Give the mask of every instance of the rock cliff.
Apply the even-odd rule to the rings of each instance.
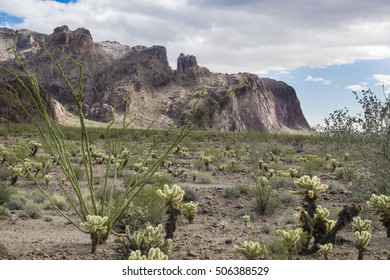
[[[248,73],[227,74],[213,73],[206,68],[199,66],[195,56],[182,54],[178,57],[176,70],[172,70],[168,62],[166,49],[162,46],[137,46],[131,47],[108,41],[95,43],[89,30],[82,28],[71,31],[66,25],[54,29],[53,34],[47,35],[23,29],[17,32],[6,28],[0,28],[0,64],[16,71],[12,48],[17,41],[17,48],[22,58],[28,65],[30,70],[37,78],[42,88],[53,98],[71,112],[74,110],[71,96],[57,71],[42,50],[42,43],[60,61],[66,74],[70,77],[73,84],[77,83],[78,68],[64,58],[59,49],[83,65],[84,74],[83,79],[84,88],[83,109],[87,118],[100,121],[110,121],[114,107],[119,116],[125,112],[126,96],[128,96],[128,111],[130,116],[138,116],[133,125],[145,127],[154,119],[157,127],[166,127],[173,123],[185,105],[190,106],[193,93],[200,89],[199,79],[205,87],[205,93],[199,103],[199,108],[195,117],[195,121],[200,119],[231,87],[243,80],[246,84],[232,94],[201,124],[200,128],[227,131],[243,131],[249,129],[260,131],[295,129],[308,129],[309,126],[302,112],[295,90],[287,84]],[[7,115],[2,113],[6,106],[1,106],[0,113],[3,122]],[[7,81],[8,77],[0,72],[0,78]]]

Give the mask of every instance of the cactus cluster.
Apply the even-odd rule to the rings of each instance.
[[[164,240],[162,233],[163,226],[160,224],[154,228],[152,225],[146,225],[145,229],[136,231],[131,234],[129,226],[126,226],[125,234],[120,236],[120,241],[122,244],[122,248],[123,254],[126,259],[140,259],[139,257],[145,256],[145,259],[149,259],[149,254],[151,249],[157,249],[162,250],[169,255],[172,245],[172,240],[170,239]],[[138,256],[138,258],[134,257]]]
[[[245,226],[249,225],[248,224],[251,220],[251,219],[250,215],[244,215],[241,217],[243,222],[244,222]]]
[[[287,230],[280,229],[276,231],[276,234],[281,236],[282,240],[282,244],[283,246],[286,250],[288,259],[292,259],[293,255],[298,251],[301,244],[303,234],[303,230],[300,228],[298,228],[294,230],[285,231]]]
[[[319,252],[323,257],[324,260],[328,260],[329,258],[329,254],[332,250],[333,248],[333,244],[331,243],[326,243],[328,244],[319,245]]]
[[[248,260],[257,260],[261,258],[261,257],[265,257],[268,253],[267,247],[264,243],[251,241],[245,241],[243,247],[237,246],[234,247],[234,252],[244,255]]]
[[[187,203],[182,203],[181,207],[181,211],[184,216],[188,219],[189,223],[192,223],[198,212],[198,204],[193,202],[194,201],[191,201]]]
[[[0,144],[0,164],[3,164],[7,159],[9,155],[9,150],[2,144]]]
[[[359,232],[360,231],[355,231],[355,240],[354,244],[355,248],[357,248],[359,252],[358,256],[358,260],[362,260],[364,255],[364,252],[368,250],[368,246],[371,239],[371,233],[367,231],[363,231]]]
[[[212,155],[206,155],[203,151],[200,156],[200,159],[204,164],[207,170],[208,169],[209,169],[210,164],[213,162],[214,158],[214,156]]]
[[[147,256],[142,254],[140,250],[132,251],[128,259],[131,260],[168,260],[168,256],[163,253],[160,249],[161,248],[150,248],[148,252]]]
[[[103,239],[107,233],[108,229],[107,223],[108,221],[108,217],[106,216],[102,217],[97,215],[88,215],[85,222],[81,223],[80,226],[82,229],[86,230],[90,233],[92,242],[92,246],[91,253],[95,253],[97,245],[102,242]]]
[[[336,221],[328,219],[329,215],[329,210],[319,205],[318,207],[317,205],[316,211],[312,220],[312,226],[313,230],[312,234],[314,238],[314,242],[316,243],[320,241],[325,235],[329,233],[336,223]]]

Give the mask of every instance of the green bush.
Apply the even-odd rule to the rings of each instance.
[[[15,194],[11,194],[11,195],[6,203],[6,207],[11,210],[23,210],[28,200],[27,199],[25,194],[21,193],[13,193]]]
[[[279,208],[281,204],[279,194],[274,192],[270,186],[269,187],[268,181],[265,177],[261,177],[256,181],[256,185],[254,189],[254,195],[255,209],[257,213],[261,215],[268,214],[273,214],[277,208]]]
[[[196,175],[196,182],[198,182],[204,184],[209,184],[213,183],[214,179],[212,175],[210,173],[204,172],[198,172]]]
[[[227,187],[223,189],[223,197],[226,199],[235,199],[240,197],[240,190],[234,187]]]
[[[294,181],[294,179],[292,178],[275,176],[269,179],[269,184],[272,188],[273,189],[277,189],[281,188],[286,189],[291,189],[295,188]]]
[[[11,176],[11,172],[8,168],[2,167],[0,167],[0,182],[4,182],[5,181]]]
[[[9,199],[12,193],[12,191],[5,185],[4,184],[0,184],[0,205],[5,204]]]
[[[251,221],[255,221],[257,218],[257,214],[250,209],[246,208],[242,208],[238,210],[237,210],[235,214],[235,218],[237,219],[241,219],[241,217],[245,215],[249,215],[251,220]]]
[[[307,172],[318,171],[323,171],[326,166],[326,162],[325,159],[317,157],[313,157],[313,158],[303,163],[304,170]]]
[[[0,220],[6,219],[10,217],[11,217],[11,215],[10,210],[6,207],[2,205],[0,205]]]
[[[23,211],[25,215],[34,219],[38,219],[40,218],[42,214],[43,206],[42,204],[35,203],[31,201],[27,201]]]
[[[185,192],[184,196],[182,201],[184,202],[188,202],[192,201],[196,202],[198,199],[198,195],[195,189],[189,186],[181,186],[182,190],[186,191]]]

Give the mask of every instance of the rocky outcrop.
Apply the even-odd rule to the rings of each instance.
[[[177,69],[173,70],[169,65],[165,46],[136,46],[132,47],[109,41],[95,43],[90,32],[82,27],[72,31],[66,25],[54,29],[53,35],[45,35],[25,30],[17,32],[9,29],[0,29],[0,63],[15,70],[12,53],[12,46],[16,41],[16,36],[19,36],[17,48],[22,51],[22,58],[28,62],[30,69],[38,79],[42,88],[46,91],[70,112],[74,111],[72,98],[64,82],[60,78],[58,70],[52,65],[40,47],[44,42],[47,49],[52,52],[61,63],[65,72],[71,79],[71,83],[76,87],[79,69],[58,52],[58,48],[83,65],[84,74],[83,79],[83,109],[87,118],[100,121],[107,121],[111,119],[113,108],[119,116],[124,113],[126,104],[130,116],[139,116],[133,124],[141,127],[146,126],[154,119],[157,127],[167,127],[181,114],[181,108],[187,104],[187,110],[191,110],[193,93],[200,88],[199,79],[201,79],[206,92],[201,98],[194,122],[201,119],[231,87],[244,80],[245,85],[233,93],[225,100],[200,124],[200,128],[227,131],[243,131],[249,129],[260,131],[309,128],[301,109],[299,101],[293,88],[284,83],[264,78],[248,73],[228,74],[212,73],[207,68],[199,66],[195,56],[180,54],[177,60]],[[0,78],[7,79],[6,75],[0,73]]]

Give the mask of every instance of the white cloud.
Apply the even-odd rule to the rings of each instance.
[[[325,79],[320,77],[313,77],[310,75],[308,75],[306,79],[304,81],[312,82],[316,82],[326,85],[330,85],[331,83],[331,81]]]
[[[380,74],[374,74],[371,78],[375,80],[379,82],[375,85],[384,86],[390,86],[390,75]]]
[[[361,92],[363,90],[368,90],[368,84],[365,82],[360,82],[362,83],[350,85],[345,88],[349,91],[356,92]]]
[[[0,0],[0,11],[23,18],[23,22],[14,28],[25,28],[48,34],[56,27],[66,24],[73,30],[79,27],[84,27],[90,30],[95,41],[115,40],[128,45],[166,45],[171,66],[175,67],[176,59],[181,52],[196,55],[200,64],[218,72],[234,72],[245,71],[258,73],[276,69],[292,69],[302,66],[321,66],[348,63],[366,59],[380,59],[390,57],[390,41],[387,33],[390,28],[390,4],[385,0],[355,0],[353,6],[347,1],[319,1],[314,5],[308,0],[291,1],[287,0],[263,1],[247,0],[240,1],[226,0],[147,0],[143,1],[129,0],[81,0],[67,5],[53,1],[31,0],[24,0],[22,6],[20,0]]]

